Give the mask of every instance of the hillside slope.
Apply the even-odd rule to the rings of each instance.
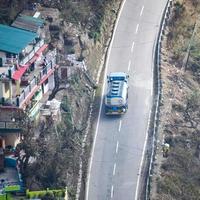
[[[169,200],[173,199],[182,200],[196,200],[200,199],[200,176],[199,172],[200,168],[200,92],[199,88],[200,84],[199,74],[200,66],[199,58],[200,54],[200,20],[199,16],[200,2],[195,0],[175,0],[174,9],[167,29],[167,33],[163,42],[161,70],[162,82],[162,99],[160,107],[160,119],[158,133],[157,147],[154,165],[154,172],[151,185],[151,200]],[[165,156],[162,147],[163,143],[168,143],[170,146],[169,150]]]

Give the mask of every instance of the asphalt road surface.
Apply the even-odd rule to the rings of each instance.
[[[96,132],[89,171],[88,180],[88,185],[86,195],[86,200],[137,200],[139,174],[143,156],[143,151],[147,135],[150,111],[152,103],[153,63],[154,49],[161,19],[167,0],[126,0],[123,5],[117,25],[112,43],[111,43],[109,56],[107,62],[106,74],[117,71],[125,72],[129,74],[129,105],[128,112],[122,116],[105,116],[104,110],[104,106],[102,105]]]

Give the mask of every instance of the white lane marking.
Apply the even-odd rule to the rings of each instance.
[[[112,184],[111,191],[111,200],[113,198],[114,190],[114,188]]]
[[[134,47],[135,43],[133,41],[131,48],[131,52],[133,52]]]
[[[119,12],[115,25],[112,38],[110,44],[109,48],[108,49],[108,55],[106,60],[104,76],[103,86],[101,97],[100,107],[98,115],[98,119],[96,128],[95,132],[94,139],[92,146],[91,156],[90,158],[88,171],[87,176],[86,191],[85,195],[85,199],[88,200],[89,196],[90,178],[92,166],[92,164],[94,156],[94,151],[97,137],[98,133],[98,129],[100,121],[100,115],[102,110],[103,96],[105,88],[106,77],[105,74],[107,74],[108,66],[108,61],[110,54],[110,53],[113,43],[114,38],[118,24],[122,11],[126,2],[126,0],[124,0],[119,11]]]
[[[129,60],[128,67],[128,73],[130,71],[131,61],[132,60]]]
[[[116,155],[118,153],[119,143],[117,140],[116,151]]]
[[[142,16],[144,8],[144,7],[143,5],[140,13],[140,16]]]
[[[116,171],[116,164],[115,162],[113,169],[113,177],[115,175]]]
[[[120,133],[122,121],[120,120],[119,124],[119,128],[118,130]]]
[[[150,124],[151,116],[151,114],[152,110],[150,110],[148,118],[148,122],[146,130],[145,142],[144,143],[142,155],[141,161],[140,163],[138,176],[137,181],[135,195],[135,200],[138,200],[139,184],[140,184],[141,175],[142,167],[144,160],[144,159],[146,148],[148,137],[148,132]]]
[[[138,23],[136,27],[135,34],[137,34],[138,33],[139,25]]]

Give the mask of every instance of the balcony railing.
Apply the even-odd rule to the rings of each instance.
[[[47,75],[49,71],[53,68],[52,62],[51,61],[46,65],[48,66],[44,67],[42,71],[41,70],[39,77],[40,75],[40,80],[45,76]]]
[[[20,61],[20,65],[25,65],[32,57],[33,59],[33,57],[38,50],[44,45],[44,40],[43,39],[41,40],[37,43],[36,44],[33,48],[33,50],[26,56]]]
[[[23,91],[20,95],[20,96],[16,98],[16,106],[20,106],[21,104],[32,91],[37,84],[37,80],[36,77],[34,78],[33,79],[30,83]]]
[[[20,129],[17,123],[16,122],[12,122],[11,120],[11,122],[5,121],[0,121],[0,130],[3,129],[7,130],[5,129],[15,130],[19,130]]]
[[[18,60],[18,59],[14,57],[10,57],[12,58],[7,57],[4,64],[6,66],[11,66],[15,64],[17,64]]]

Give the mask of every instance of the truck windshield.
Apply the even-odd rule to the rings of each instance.
[[[125,80],[125,77],[110,77],[110,81],[121,80],[121,81]]]

